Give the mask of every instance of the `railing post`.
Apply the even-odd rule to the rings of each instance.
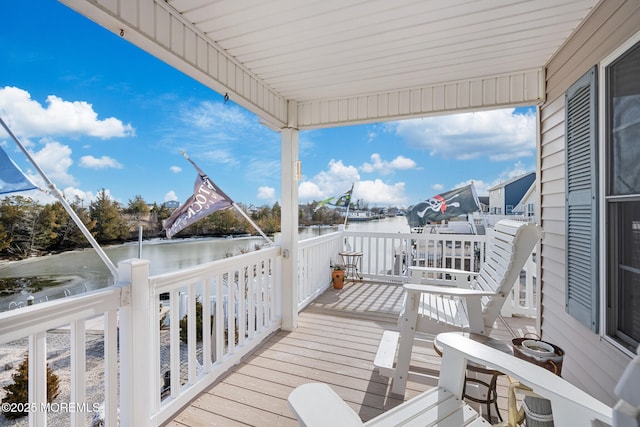
[[[149,261],[136,259],[123,261],[118,264],[120,285],[130,284],[130,301],[121,308],[119,320],[120,324],[120,425],[127,426],[151,426],[151,411],[154,394],[160,391],[153,389],[153,367],[152,331],[151,318],[152,294],[149,288]]]

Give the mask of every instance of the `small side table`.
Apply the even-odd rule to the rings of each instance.
[[[353,279],[355,278],[362,279],[363,277],[361,273],[362,269],[362,261],[363,253],[358,251],[344,251],[339,253],[339,255],[345,268],[345,277]]]
[[[482,379],[472,377],[467,375],[465,379],[465,386],[463,390],[463,397],[474,402],[486,405],[488,422],[491,421],[491,406],[494,405],[499,420],[503,421],[498,408],[497,399],[497,380],[500,375],[505,375],[501,372],[475,363],[469,362],[467,365],[467,371],[473,373],[477,373],[485,375],[489,377],[488,382]],[[509,354],[513,353],[511,347],[502,341],[483,335],[471,333],[460,332],[460,334],[480,343]],[[487,392],[486,399],[482,399],[475,396],[472,396],[466,393],[466,387],[468,383],[478,384],[486,388]],[[442,356],[442,349],[435,338],[433,344],[434,349],[439,356]]]

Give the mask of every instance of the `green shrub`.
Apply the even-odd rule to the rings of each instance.
[[[6,394],[2,401],[3,404],[7,403],[12,404],[26,404],[28,401],[28,355],[18,367],[17,372],[12,375],[13,383],[3,386]],[[51,403],[59,395],[59,377],[47,366],[47,402]],[[13,419],[22,417],[28,415],[28,412],[23,412],[13,411],[11,412],[3,412],[5,417],[9,419]],[[15,405],[11,405],[12,409],[15,409]]]
[[[201,342],[203,338],[202,336],[203,330],[202,331],[203,320],[203,312],[202,303],[196,300],[196,338],[197,342]],[[180,338],[183,343],[188,343],[188,334],[187,330],[188,320],[188,315],[186,315],[179,321],[180,333]],[[238,334],[237,323],[236,325],[234,336],[236,345],[238,342]],[[228,330],[225,326],[224,332],[225,336],[225,342],[227,342],[228,336]],[[212,314],[210,324],[212,329],[214,327],[214,317]]]
[[[201,302],[196,301],[196,338],[197,342],[201,342],[203,338],[202,334],[203,318],[203,307]],[[180,333],[180,338],[183,343],[188,343],[188,335],[187,331],[188,319],[188,315],[186,315],[179,321]],[[211,325],[213,325],[213,316],[211,316]]]

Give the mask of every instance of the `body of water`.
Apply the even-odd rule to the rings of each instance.
[[[37,303],[108,286],[114,282],[110,272],[93,249],[87,249],[7,263],[0,266],[0,281],[11,284],[0,297],[0,311],[25,305],[30,297]],[[253,250],[259,245],[263,245],[267,242],[261,237],[234,238],[157,240],[144,241],[142,245],[142,258],[150,260],[150,273],[153,275],[185,268]],[[348,225],[348,230],[378,232],[410,232],[405,217],[392,217],[379,220],[352,223]],[[137,242],[103,248],[116,267],[119,261],[138,257],[139,246]],[[300,228],[299,233],[302,240],[336,231],[338,226],[311,226]]]

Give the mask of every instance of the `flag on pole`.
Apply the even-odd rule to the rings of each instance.
[[[473,184],[469,185],[445,192],[432,197],[410,208],[407,218],[410,227],[422,227],[431,222],[436,222],[466,214],[478,211],[480,210],[479,202]]]
[[[31,190],[38,188],[20,169],[0,146],[0,194]]]
[[[353,183],[351,189],[338,198],[334,203],[333,200],[336,199],[336,196],[331,197],[324,200],[318,203],[315,210],[316,210],[326,205],[338,207],[349,207],[353,190]]]
[[[233,201],[212,182],[209,178],[186,154],[185,156],[192,164],[198,173],[194,186],[194,193],[180,208],[176,209],[170,217],[163,222],[163,229],[166,230],[166,236],[170,239],[181,230],[216,211],[229,208],[233,206]]]

